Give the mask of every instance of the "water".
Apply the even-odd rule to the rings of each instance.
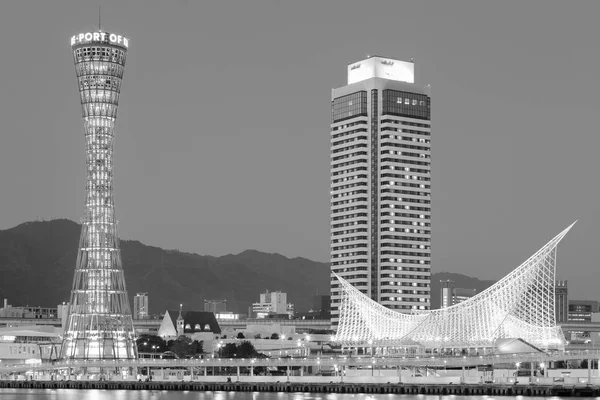
[[[140,391],[120,390],[85,390],[63,389],[0,389],[0,400],[135,400],[257,400],[396,400],[410,400],[414,399],[423,400],[488,400],[496,398],[492,396],[461,396],[451,395],[447,396],[431,395],[406,395],[384,394],[332,394],[294,393],[231,392],[216,392],[158,391],[144,390]],[[499,396],[498,399],[519,399],[524,400],[528,399],[535,400],[548,399],[544,397],[529,397],[517,396],[513,397]],[[550,397],[550,399],[559,400],[564,398],[556,397]],[[591,398],[581,397],[578,399],[593,399]]]

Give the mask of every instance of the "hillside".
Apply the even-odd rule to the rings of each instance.
[[[310,309],[313,293],[329,293],[329,264],[316,262],[301,258],[290,259],[278,254],[270,254],[249,250],[236,255],[228,255],[220,257],[204,256],[147,246],[137,241],[121,241],[122,256],[127,288],[131,299],[136,292],[148,292],[150,313],[157,313],[169,308],[177,309],[182,302],[187,309],[202,309],[204,299],[227,299],[228,310],[246,313],[248,305],[259,300],[259,294],[267,289],[288,292],[288,301],[293,302],[297,310],[304,311]],[[76,259],[80,232],[80,225],[67,219],[39,222],[29,222],[0,232],[0,294],[0,298],[8,298],[10,304],[50,307],[69,299]]]
[[[329,293],[329,265],[302,258],[288,258],[279,254],[270,254],[253,250],[217,257],[194,254],[148,246],[136,241],[121,241],[122,257],[128,291],[131,299],[136,292],[148,292],[150,313],[158,313],[170,308],[177,309],[182,302],[186,309],[202,310],[204,299],[227,299],[228,310],[246,313],[248,305],[259,300],[259,294],[267,289],[288,292],[288,301],[295,304],[297,311],[306,311],[311,307],[312,295]],[[0,299],[8,298],[10,304],[51,307],[69,299],[76,259],[81,225],[69,220],[62,219],[42,222],[28,222],[0,232],[0,295]],[[432,307],[437,308],[440,302],[440,280],[452,279],[457,287],[476,288],[478,292],[490,286],[494,281],[484,281],[458,274],[442,272],[432,275]]]

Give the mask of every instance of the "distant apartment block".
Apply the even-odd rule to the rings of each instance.
[[[458,288],[454,286],[456,283],[450,280],[440,281],[441,285],[441,308],[449,307],[460,303],[476,295],[476,289]]]
[[[148,303],[148,293],[137,293],[134,298],[134,302],[133,319],[145,319],[149,318]]]
[[[287,315],[291,318],[294,314],[294,308],[293,304],[287,302],[287,293],[279,291],[271,292],[267,291],[260,295],[260,301],[252,304],[252,315],[258,318],[267,318],[271,315]]]

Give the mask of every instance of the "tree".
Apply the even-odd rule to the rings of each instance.
[[[243,333],[241,332],[240,331],[237,335],[237,338],[240,339],[245,339],[245,337]]]
[[[253,337],[256,339],[261,339],[261,334],[257,334]]]
[[[271,339],[275,340],[279,339],[279,334],[275,333],[274,332],[271,336]]]
[[[237,348],[237,357],[242,358],[252,358],[257,356],[258,354],[253,344],[248,341],[243,341]]]
[[[223,358],[233,358],[237,356],[237,348],[236,344],[232,343],[227,343],[221,348],[220,355]]]
[[[204,351],[203,346],[203,341],[194,340],[191,344],[190,346],[189,353],[194,356],[196,355],[203,354]]]
[[[191,347],[192,341],[189,337],[182,335],[172,342],[174,343],[168,348],[180,358],[182,358],[194,354],[190,354]]]
[[[153,353],[151,352],[161,353],[169,349],[164,339],[159,336],[146,334],[141,334],[136,340],[136,344],[138,351],[144,353]],[[156,346],[153,350],[152,346]]]

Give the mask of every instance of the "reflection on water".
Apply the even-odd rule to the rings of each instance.
[[[461,396],[451,395],[447,396],[431,395],[406,395],[384,394],[341,394],[293,393],[231,392],[152,391],[148,390],[139,391],[119,390],[86,390],[52,389],[0,389],[0,400],[7,400],[145,400],[189,400],[193,399],[206,400],[409,400],[413,399],[424,400],[489,400],[494,398],[489,396]],[[517,396],[512,398],[537,400],[548,399],[545,397],[529,397]],[[511,397],[502,396],[501,399],[511,399]],[[562,399],[558,397],[550,397],[555,400]],[[587,399],[583,397],[579,399]]]

